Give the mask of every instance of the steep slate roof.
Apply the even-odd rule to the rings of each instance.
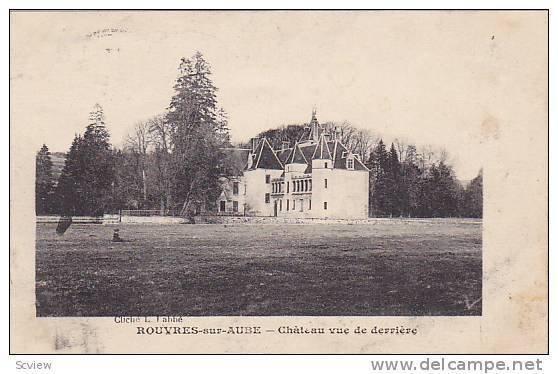
[[[336,169],[346,169],[346,158],[350,152],[342,143],[337,140],[328,140],[322,135],[319,143],[309,144],[295,144],[295,147],[282,150],[275,151],[275,153],[283,165],[293,162],[293,158],[296,163],[305,163],[308,165],[304,173],[312,173],[312,159],[328,159],[333,161],[333,167]],[[354,160],[354,170],[370,171],[360,159],[355,157]]]
[[[333,169],[347,169],[346,164],[346,160],[350,152],[342,143],[337,140],[327,140],[313,112],[312,119],[309,125],[310,133],[304,134],[300,140],[312,140],[313,130],[321,132],[318,142],[298,142],[291,148],[279,150],[273,150],[269,142],[264,138],[260,140],[255,150],[253,163],[250,169],[263,168],[268,169],[283,170],[285,165],[291,163],[306,164],[305,173],[312,173],[312,160],[317,159],[332,160]],[[370,171],[358,157],[354,157],[354,170]]]
[[[316,147],[314,152],[312,156],[312,159],[332,159],[332,157],[328,144],[324,135],[322,134],[320,137],[319,143]]]
[[[299,164],[308,164],[308,160],[297,143],[295,143],[295,145],[292,149],[287,159],[286,164],[298,163]]]
[[[311,163],[312,157],[317,146],[317,144],[300,145],[298,145],[307,162]],[[289,149],[279,150],[275,151],[278,157],[284,165],[288,163],[287,160],[292,156],[293,148],[287,148]]]
[[[335,169],[346,169],[346,161],[347,157],[350,152],[348,150],[343,144],[336,140],[336,141],[329,143],[330,147],[333,146],[333,164]],[[364,165],[360,159],[355,157],[354,160],[354,170],[360,170],[369,171],[369,169]]]
[[[285,165],[288,157],[292,149],[293,148],[289,148],[281,150],[276,150],[275,152],[277,156],[283,165]]]
[[[266,138],[260,139],[260,141],[255,150],[255,159],[250,169],[252,170],[258,168],[279,170],[283,170],[283,165],[273,150]]]
[[[299,145],[300,148],[306,159],[311,166],[311,160],[317,146],[317,144],[311,144],[309,145]]]

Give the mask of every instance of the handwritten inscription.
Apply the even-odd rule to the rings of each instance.
[[[127,29],[121,28],[107,28],[99,30],[86,34],[87,39],[88,38],[94,38],[98,39],[103,38],[110,37],[116,34],[123,33],[128,33]]]

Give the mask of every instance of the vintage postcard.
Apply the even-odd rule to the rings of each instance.
[[[548,11],[95,11],[10,11],[10,226],[10,345],[12,353],[475,353],[547,353],[548,341]]]

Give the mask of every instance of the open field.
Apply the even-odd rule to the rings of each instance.
[[[36,279],[37,316],[200,315],[394,315],[481,315],[482,251],[482,227],[479,220],[409,220],[385,219],[366,225],[331,224],[279,225],[72,225],[63,237],[56,236],[54,224],[37,224]],[[112,232],[118,226],[122,237],[129,242],[111,243]]]

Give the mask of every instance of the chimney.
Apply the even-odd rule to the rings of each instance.
[[[334,140],[341,140],[342,136],[342,131],[340,127],[336,126],[335,125],[334,132]]]

